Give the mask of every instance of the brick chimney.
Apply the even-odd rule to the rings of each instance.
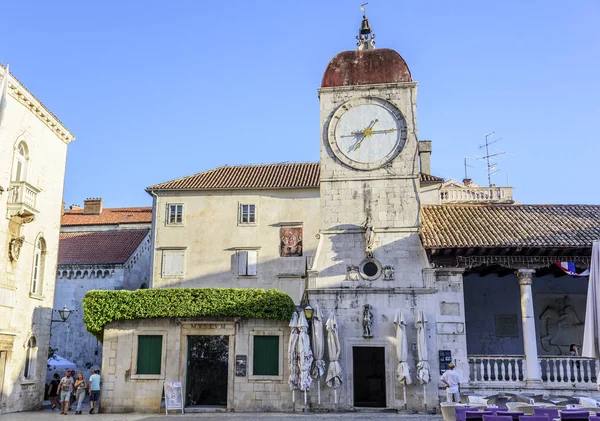
[[[420,172],[427,174],[431,174],[431,164],[432,142],[429,140],[423,140],[419,142],[419,150],[420,168]]]
[[[89,198],[85,200],[84,201],[84,214],[89,215],[99,215],[102,213],[103,201],[101,198]]]
[[[472,182],[472,179],[468,178],[464,178],[466,179],[463,179],[463,183],[465,186],[469,186]]]

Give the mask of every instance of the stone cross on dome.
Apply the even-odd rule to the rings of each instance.
[[[369,3],[363,3],[361,6],[361,10],[363,13],[363,18],[358,36],[356,37],[358,41],[357,45],[359,50],[364,50],[375,49],[375,40],[374,42],[375,35],[372,31],[369,24],[368,20],[366,16],[366,5]]]

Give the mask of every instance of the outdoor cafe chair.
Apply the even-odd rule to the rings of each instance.
[[[468,411],[476,411],[477,409],[478,408],[466,407],[455,407],[456,421],[466,421],[465,417],[465,413]]]
[[[560,420],[581,421],[589,421],[590,414],[589,411],[569,410],[562,410],[560,413]]]
[[[556,408],[534,408],[534,415],[544,415],[548,417],[551,420],[559,418],[559,410]]]
[[[519,421],[552,421],[545,415],[524,415],[519,417]]]
[[[465,413],[465,417],[466,421],[482,421],[484,415],[493,415],[491,411],[466,411]]]
[[[483,421],[512,421],[512,417],[508,416],[496,415],[484,415],[483,417]]]
[[[498,410],[497,415],[505,416],[509,416],[511,417],[513,421],[519,421],[519,417],[524,415],[524,412],[516,411],[499,411]]]
[[[595,416],[593,415],[589,417],[589,421],[600,421],[600,415],[599,417],[597,412]]]

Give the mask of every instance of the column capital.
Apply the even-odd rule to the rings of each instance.
[[[519,281],[520,286],[521,285],[531,285],[533,281],[533,278],[535,273],[535,269],[523,268],[516,270],[516,275]]]

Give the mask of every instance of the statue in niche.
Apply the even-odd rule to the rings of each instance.
[[[365,240],[365,251],[368,258],[373,257],[373,248],[375,235],[372,223],[372,219],[368,215],[366,221],[360,227],[365,230],[364,236]]]
[[[371,311],[372,307],[368,304],[363,305],[363,337],[366,338],[371,338],[373,337],[371,327],[372,327],[373,319],[373,315]]]
[[[540,321],[540,340],[542,348],[547,352],[562,355],[569,355],[570,345],[574,344],[578,345],[582,343],[584,324],[571,304],[571,300],[567,295],[563,298],[557,299],[554,303],[547,306],[539,317]]]
[[[356,266],[352,265],[348,265],[347,267],[347,271],[346,280],[349,281],[359,281],[360,277],[359,272],[359,268]]]

